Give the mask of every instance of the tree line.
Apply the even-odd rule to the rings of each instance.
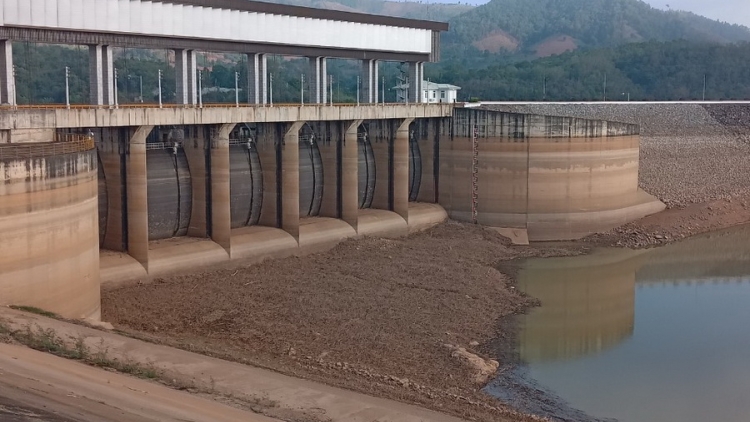
[[[709,100],[735,100],[750,99],[750,43],[723,44],[699,43],[682,40],[667,42],[653,42],[625,44],[619,47],[577,51],[537,60],[487,66],[473,70],[457,60],[449,60],[427,68],[426,74],[433,79],[461,86],[461,99],[537,101],[604,100],[605,96],[609,100],[699,100],[705,98]]]
[[[440,63],[428,64],[425,69],[426,79],[460,86],[459,99],[534,101],[604,100],[617,100],[702,100],[704,96],[708,100],[731,100],[750,99],[750,43],[722,44],[699,43],[684,41],[633,43],[617,47],[573,52],[547,58],[475,68],[463,61],[448,59]],[[89,104],[89,60],[87,48],[19,43],[13,47],[18,104],[65,104],[65,67],[69,68],[70,99],[72,104]],[[115,66],[118,71],[117,83],[120,103],[139,103],[143,93],[143,102],[154,103],[158,101],[158,73],[162,70],[162,100],[167,104],[175,99],[175,75],[172,57],[166,52],[127,49],[116,53]],[[203,100],[207,103],[234,103],[235,72],[239,72],[240,102],[247,102],[246,66],[241,55],[200,55],[197,63],[202,71]],[[300,101],[300,85],[308,60],[271,56],[268,63],[269,73],[274,75],[274,103],[296,103]],[[356,102],[358,78],[361,70],[358,61],[328,59],[328,70],[333,80],[333,102]],[[403,71],[399,63],[386,63],[381,68],[381,88],[384,81],[386,101],[395,102],[394,87]]]

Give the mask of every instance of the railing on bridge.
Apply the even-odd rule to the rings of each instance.
[[[95,148],[94,137],[87,135],[69,133],[56,133],[54,142],[44,143],[25,143],[9,144],[0,146],[0,160],[14,160],[36,158],[80,152],[92,150]]]
[[[213,103],[200,105],[186,104],[172,104],[142,103],[111,105],[97,105],[77,104],[69,106],[65,104],[48,104],[16,105],[14,106],[6,104],[0,105],[0,110],[60,110],[64,109],[79,110],[93,110],[104,109],[108,110],[117,109],[138,109],[142,108],[157,109],[190,109],[213,108],[261,108],[284,107],[349,107],[372,106],[426,105],[436,105],[438,104],[418,103],[398,103],[307,103],[303,104],[297,103],[251,104],[243,103],[238,104],[232,103]],[[442,103],[446,106],[450,103]]]
[[[171,149],[175,150],[183,148],[183,143],[179,141],[173,141],[169,142],[146,142],[146,150],[160,150]]]

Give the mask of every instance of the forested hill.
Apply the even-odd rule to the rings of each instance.
[[[468,11],[450,20],[451,29],[443,38],[445,58],[467,59],[481,52],[519,58],[544,57],[584,48],[610,47],[633,42],[683,40],[703,42],[728,43],[750,40],[750,29],[743,26],[726,24],[686,12],[658,10],[639,0],[493,0],[488,3]]]
[[[703,99],[704,76],[707,100],[750,100],[750,42],[726,45],[682,41],[635,43],[609,48],[571,52],[552,57],[503,65],[488,66],[480,69],[469,69],[456,62],[446,63],[427,68],[427,78],[461,86],[461,99],[541,101],[604,100],[605,77],[608,100],[692,100]]]

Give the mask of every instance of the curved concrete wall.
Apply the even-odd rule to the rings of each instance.
[[[451,142],[442,142],[440,156],[440,202],[454,219],[470,221],[472,217],[472,127],[477,126],[479,156],[477,180],[477,219],[480,224],[499,227],[526,228],[531,240],[551,240],[574,239],[599,231],[611,228],[663,209],[663,204],[653,197],[638,189],[639,135],[637,125],[571,118],[504,113],[486,110],[456,109]]]
[[[2,238],[0,242],[0,305],[21,305],[38,307],[69,318],[100,318],[99,246],[97,208],[97,160],[92,140],[89,145],[81,144],[79,149],[89,150],[77,152],[56,144],[44,144],[2,147],[0,153],[0,174],[3,178],[0,188],[0,231]],[[25,155],[37,158],[7,158],[22,149]]]

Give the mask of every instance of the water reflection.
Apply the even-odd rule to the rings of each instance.
[[[543,306],[527,315],[521,317],[521,326],[519,351],[522,361],[530,363],[567,359],[599,352],[616,345],[632,334],[634,325],[635,286],[637,262],[632,251],[606,251],[587,256],[564,259],[554,259],[530,261],[519,275],[519,289],[540,300]]]
[[[530,260],[519,274],[520,289],[541,300],[542,306],[521,319],[518,348],[530,379],[557,394],[571,406],[598,417],[616,418],[621,421],[746,421],[750,412],[750,297],[750,225],[700,237],[665,247],[643,251],[605,250],[584,257]]]

